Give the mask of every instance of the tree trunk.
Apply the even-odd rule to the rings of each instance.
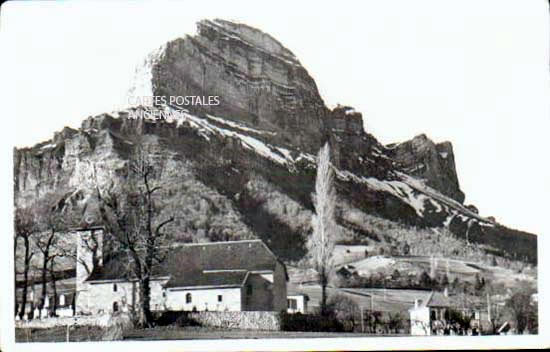
[[[57,301],[57,297],[56,278],[54,272],[54,261],[53,258],[50,262],[50,274],[52,283],[53,299],[53,300],[51,304],[51,311],[53,316],[56,316]]]
[[[30,261],[31,257],[29,240],[27,236],[23,236],[24,241],[25,251],[24,263],[23,282],[22,301],[20,310],[19,315],[20,319],[23,319],[27,303],[28,285],[28,276],[30,265]]]
[[[140,294],[139,296],[138,319],[138,325],[141,327],[148,327],[151,325],[152,317],[150,309],[150,281],[149,277],[145,277],[144,279],[140,280],[139,285]]]
[[[324,269],[324,267],[320,275],[321,275],[320,279],[321,283],[322,291],[321,305],[320,309],[321,311],[321,315],[323,316],[327,315],[327,311],[326,307],[327,301],[327,296],[326,289],[328,281]]]
[[[42,279],[42,288],[41,301],[39,307],[40,309],[44,308],[45,301],[47,296],[47,281],[48,263],[49,251],[47,248],[44,252],[42,267],[41,277]]]

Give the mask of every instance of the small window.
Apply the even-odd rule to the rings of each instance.
[[[252,285],[247,285],[247,295],[252,295],[253,289]]]
[[[218,302],[222,302],[223,300],[223,296],[222,295],[218,295]]]
[[[293,309],[297,309],[297,300],[295,299],[289,299],[287,300],[288,308]]]
[[[113,312],[118,312],[119,308],[118,306],[118,302],[113,302]]]
[[[187,293],[186,296],[186,303],[192,303],[192,297],[191,293]]]
[[[118,289],[117,284],[113,284],[113,292],[117,292]]]

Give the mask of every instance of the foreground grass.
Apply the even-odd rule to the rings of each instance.
[[[320,332],[265,331],[228,329],[218,329],[202,327],[176,327],[169,326],[165,327],[158,327],[147,329],[133,329],[124,332],[124,340],[180,340],[203,339],[250,339],[273,338],[304,338],[347,337],[386,336],[399,336],[397,335],[377,335],[362,333],[342,333]],[[57,327],[48,329],[16,329],[16,342],[66,342],[66,327]],[[101,341],[104,332],[101,328],[91,327],[72,327],[70,331],[69,338],[69,342]]]
[[[92,341],[101,341],[105,330],[98,327],[82,326],[74,327],[70,327],[67,341],[67,328],[66,326],[45,329],[15,328],[15,342],[77,342]]]
[[[377,335],[362,333],[347,333],[325,332],[306,332],[284,331],[269,331],[249,330],[227,329],[218,329],[199,327],[173,328],[175,327],[159,327],[151,329],[128,331],[125,335],[124,340],[178,340],[201,339],[251,339],[274,338],[308,338],[339,337],[354,337],[377,336],[398,336],[396,335]]]

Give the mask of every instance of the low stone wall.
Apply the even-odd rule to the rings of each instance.
[[[110,327],[117,325],[125,327],[131,327],[132,323],[128,314],[121,314],[114,316],[107,314],[102,315],[88,316],[61,317],[38,319],[19,321],[15,321],[15,328],[26,328],[43,329],[69,325],[72,326],[87,326]]]
[[[247,329],[254,330],[264,330],[275,331],[281,329],[281,323],[280,316],[277,312],[261,311],[229,312],[198,312],[190,313],[189,317],[204,326],[223,328]]]

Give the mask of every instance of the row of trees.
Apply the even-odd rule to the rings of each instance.
[[[446,274],[430,276],[427,271],[423,271],[419,274],[415,275],[411,274],[402,274],[397,268],[389,275],[383,272],[379,272],[364,276],[359,275],[355,272],[350,274],[349,272],[343,271],[337,274],[334,284],[339,287],[364,288],[383,288],[406,289],[431,289],[441,291],[446,288],[453,292],[457,292],[475,295],[483,295],[487,284],[483,276],[476,275],[473,282],[465,280],[463,281],[456,277],[451,281]]]
[[[47,295],[47,282],[51,281],[54,297],[52,309],[55,313],[57,296],[56,283],[57,279],[56,275],[58,271],[57,264],[59,258],[73,256],[73,251],[67,249],[60,235],[67,227],[66,217],[58,210],[55,196],[50,195],[28,208],[17,208],[15,212],[15,225],[14,254],[17,273],[22,275],[22,279],[19,283],[22,288],[22,297],[18,312],[20,319],[24,316],[27,305],[28,289],[31,274],[33,284],[36,280],[36,273],[38,273],[41,286],[41,297],[38,304],[38,308],[43,308]],[[18,285],[16,276],[16,287]],[[18,268],[18,264],[23,266]]]

